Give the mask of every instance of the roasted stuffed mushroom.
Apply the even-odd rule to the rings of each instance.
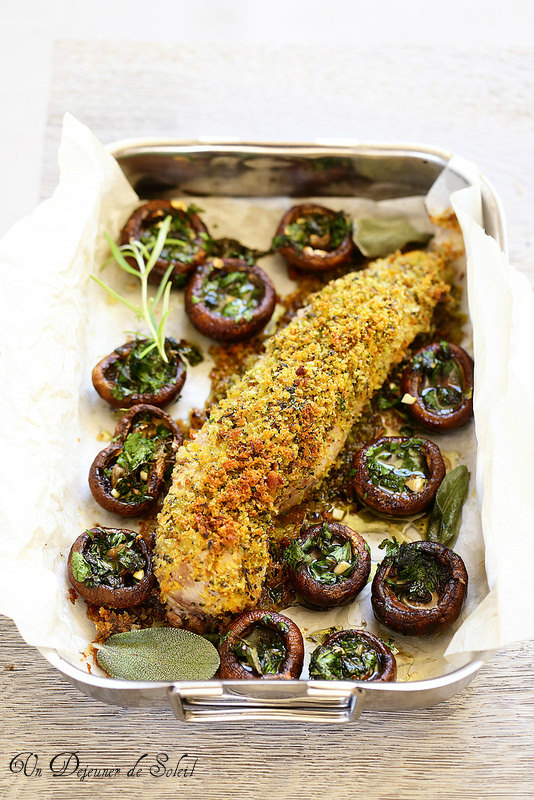
[[[398,544],[385,541],[381,544],[387,548],[387,553],[375,575],[372,586],[372,607],[376,618],[386,626],[405,635],[420,635],[440,632],[453,624],[458,617],[465,599],[468,583],[468,576],[462,558],[445,546],[434,542],[420,541]]]
[[[366,631],[360,630],[344,630],[335,633],[326,639],[324,643],[315,649],[311,656],[309,670],[311,679],[334,680],[395,681],[397,672],[397,667],[395,658],[390,648],[378,637]]]
[[[171,266],[170,281],[175,288],[183,288],[186,284],[189,276],[194,269],[205,261],[210,251],[212,241],[207,228],[197,213],[199,209],[192,205],[186,206],[184,202],[156,199],[143,204],[130,216],[121,233],[119,244],[126,245],[136,241],[147,247],[149,252],[154,248],[160,225],[166,217],[171,216],[170,227],[162,250],[150,273],[150,281],[158,283]],[[134,259],[127,257],[133,267],[137,266]]]
[[[326,272],[350,264],[356,249],[352,237],[352,224],[342,211],[337,212],[326,207],[314,204],[302,204],[290,208],[284,215],[279,224],[272,244],[289,264],[301,270],[313,272]]]
[[[437,431],[446,431],[456,429],[469,421],[473,414],[473,360],[463,348],[449,342],[441,341],[427,346],[417,351],[404,371],[401,383],[401,388],[410,414],[417,423],[430,430]]]
[[[219,341],[235,342],[249,338],[263,329],[273,314],[276,302],[276,294],[271,280],[260,268],[241,259],[231,258],[215,258],[205,263],[194,275],[188,285],[185,296],[185,309],[192,323],[202,334]]]
[[[107,403],[116,408],[125,408],[144,403],[160,407],[165,407],[178,397],[186,378],[186,367],[180,355],[181,351],[178,342],[169,337],[165,339],[165,353],[168,360],[164,361],[158,350],[154,349],[145,354],[150,342],[144,339],[136,339],[118,347],[95,366],[92,372],[92,380],[94,388]]]
[[[170,474],[177,450],[183,439],[180,429],[170,416],[160,408],[146,404],[140,404],[129,409],[118,422],[112,443],[98,454],[94,460],[89,473],[89,485],[94,498],[106,510],[127,517],[139,516],[153,510]]]
[[[354,488],[360,500],[376,512],[394,516],[408,516],[425,510],[432,502],[439,486],[445,475],[445,467],[439,448],[434,443],[422,438],[406,437],[383,437],[363,447],[354,458]]]
[[[304,645],[301,632],[292,620],[278,613],[261,610],[253,610],[243,614],[231,623],[220,649],[221,664],[219,674],[222,679],[296,679],[301,675],[304,653]]]
[[[366,584],[370,570],[370,558],[369,549],[365,541],[358,533],[347,526],[335,522],[325,523],[305,527],[297,538],[285,549],[284,558],[291,581],[300,599],[307,605],[318,608],[328,608],[344,605],[352,601]]]
[[[131,530],[101,527],[95,527],[81,534],[72,545],[69,555],[67,568],[70,582],[74,588],[87,602],[97,606],[105,606],[117,609],[122,609],[134,607],[146,601],[150,595],[155,581],[153,572],[151,555],[146,543],[142,537]]]

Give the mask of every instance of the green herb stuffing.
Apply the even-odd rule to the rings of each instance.
[[[284,634],[288,632],[287,623],[275,622],[271,616],[267,614],[253,628],[250,633],[238,640],[233,649],[235,654],[241,662],[249,666],[252,671],[261,676],[276,674],[287,654]]]
[[[141,433],[131,433],[125,439],[122,451],[113,466],[104,470],[105,477],[109,480],[113,496],[124,502],[137,504],[143,502],[151,496],[147,489],[149,474],[154,458],[154,451],[157,441],[144,438]]]
[[[112,496],[124,502],[136,504],[153,497],[148,488],[148,484],[151,473],[157,463],[163,461],[167,462],[165,471],[169,477],[172,469],[172,443],[173,439],[171,431],[163,424],[152,421],[149,415],[143,415],[124,439],[122,450],[113,464],[104,470],[104,474],[108,481]]]
[[[300,252],[305,247],[310,247],[328,252],[336,250],[341,244],[347,235],[352,232],[352,224],[341,210],[332,215],[320,213],[304,214],[293,223],[287,226],[283,234],[273,238],[273,249],[277,249],[283,246],[290,246]]]
[[[242,320],[248,322],[252,319],[255,310],[259,305],[263,296],[263,288],[253,281],[249,273],[244,271],[236,271],[212,270],[202,285],[200,293],[192,298],[193,303],[202,302],[213,313],[238,322]]]
[[[451,354],[448,342],[440,342],[440,348],[434,351],[426,350],[414,357],[412,361],[412,368],[421,373],[423,377],[421,394],[422,400],[426,408],[436,413],[446,413],[456,410],[462,403],[464,399],[463,374],[458,364]]]
[[[379,655],[371,645],[355,631],[347,631],[345,635],[338,638],[335,642],[325,645],[319,645],[313,652],[310,659],[309,674],[312,679],[335,680],[369,680],[378,675],[380,664]]]
[[[98,528],[93,531],[87,531],[91,538],[91,542],[75,562],[74,555],[71,562],[75,579],[83,583],[89,588],[100,586],[118,588],[135,585],[138,581],[133,574],[146,568],[146,562],[143,556],[137,549],[135,544],[136,534],[127,534],[122,531],[105,532],[102,528]]]
[[[443,578],[442,568],[438,560],[431,555],[425,552],[415,543],[404,543],[400,544],[395,540],[385,540],[379,545],[379,549],[386,549],[386,554],[392,561],[389,573],[385,581],[399,598],[411,602],[427,604],[432,601],[433,593],[438,591],[440,583]]]
[[[373,484],[383,490],[395,493],[406,493],[413,494],[421,490],[426,483],[428,467],[422,449],[422,440],[415,438],[402,442],[392,442],[380,443],[367,449],[366,464],[369,476]]]
[[[145,438],[141,432],[136,432],[128,435],[124,441],[123,450],[117,461],[118,464],[129,471],[133,471],[140,466],[149,462],[154,454],[154,449],[156,442],[152,439]]]
[[[201,249],[205,250],[210,255],[212,251],[212,239],[207,233],[203,232],[198,233],[191,225],[191,215],[197,213],[202,210],[193,205],[189,205],[185,212],[176,211],[171,217],[171,221],[159,258],[172,262],[180,262],[184,264],[191,264]],[[145,246],[150,253],[154,250],[162,222],[158,220],[144,230],[140,239],[141,244]]]
[[[350,540],[342,540],[341,537],[336,537],[328,523],[323,523],[318,534],[311,536],[303,542],[295,540],[287,547],[284,553],[283,560],[290,568],[294,570],[303,565],[314,580],[323,585],[336,585],[351,576],[358,561],[358,554],[353,554],[353,549]]]
[[[165,344],[167,360],[162,359],[158,350],[153,349],[146,354],[146,340],[138,340],[124,359],[117,359],[113,365],[113,373],[114,385],[111,391],[114,397],[120,400],[133,394],[157,394],[163,387],[175,381],[179,355],[179,351],[173,339],[166,339]]]

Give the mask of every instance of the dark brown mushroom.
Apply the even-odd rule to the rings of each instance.
[[[291,207],[283,216],[276,231],[274,243],[278,243],[278,251],[289,264],[301,270],[315,272],[329,271],[350,263],[356,250],[352,237],[351,227],[343,213],[315,204],[303,204]],[[291,226],[302,225],[303,232],[308,217],[308,226],[317,227],[316,232],[306,232],[301,243],[295,241],[291,233]],[[333,220],[341,230],[337,237],[333,237],[331,225]],[[328,224],[322,224],[326,220]]]
[[[187,281],[189,274],[206,259],[210,238],[207,228],[201,219],[193,210],[189,210],[183,203],[159,199],[155,199],[144,204],[132,213],[121,232],[119,244],[124,245],[134,241],[146,242],[147,238],[155,238],[157,234],[157,227],[169,214],[173,219],[167,239],[175,237],[187,243],[186,249],[171,244],[165,245],[159,258],[152,269],[148,280],[159,283],[170,265],[172,265],[170,280],[174,288],[183,288]],[[126,260],[135,268],[137,268],[136,260],[128,256]]]
[[[273,313],[276,302],[276,292],[270,279],[262,269],[241,259],[231,258],[215,258],[207,262],[195,272],[188,285],[185,294],[185,309],[193,325],[203,334],[216,340],[232,342],[248,339],[260,331],[267,324]]]
[[[93,368],[92,375],[93,386],[98,393],[107,403],[116,408],[125,408],[144,403],[160,407],[170,404],[178,395],[182,388],[186,378],[186,368],[181,358],[178,344],[173,338],[165,338],[165,351],[169,360],[166,364],[155,349],[141,359],[139,355],[148,344],[147,340],[137,339],[117,347],[114,351],[104,358]],[[161,375],[161,380],[158,386],[153,370]],[[126,385],[121,387],[121,381]],[[150,385],[146,382],[150,378]]]
[[[329,680],[357,680],[390,682],[395,681],[397,672],[396,660],[390,648],[378,637],[364,630],[343,630],[333,634],[314,650],[311,656],[309,672],[312,679]]]
[[[219,676],[223,679],[297,679],[301,674],[304,655],[304,644],[301,632],[293,621],[281,614],[260,609],[247,612],[241,615],[230,624],[225,638],[220,648],[220,663]]]
[[[474,366],[472,358],[463,348],[449,342],[438,342],[426,346],[417,351],[404,371],[401,383],[402,392],[414,399],[406,406],[415,421],[424,427],[436,431],[446,431],[455,429],[467,423],[473,415],[473,378]]]
[[[371,563],[369,549],[365,541],[358,533],[347,526],[336,522],[330,522],[305,527],[298,538],[286,550],[285,560],[288,565],[289,577],[300,599],[309,606],[320,609],[342,606],[352,601],[365,585],[369,575]],[[348,561],[339,552],[340,548],[348,551]]]
[[[87,602],[97,606],[122,609],[138,606],[149,598],[155,581],[152,564],[152,558],[146,543],[141,536],[130,530],[100,527],[95,527],[81,534],[71,547],[67,566],[69,579],[73,587]]]
[[[384,625],[404,635],[422,635],[440,632],[455,622],[460,613],[467,592],[468,576],[462,559],[450,549],[438,543],[426,541],[420,541],[401,544],[396,553],[383,559],[372,583],[372,605],[375,616]]]
[[[127,517],[139,516],[153,510],[164,487],[166,478],[177,451],[183,439],[180,429],[171,417],[158,407],[145,404],[140,404],[129,409],[118,422],[115,431],[114,441],[96,456],[89,472],[89,486],[95,500],[106,510]],[[148,449],[146,462],[136,463],[134,470],[130,471],[128,458],[121,458],[127,437],[137,432],[153,444]],[[156,426],[163,426],[170,434],[161,439],[158,435]],[[146,471],[146,477],[139,474]],[[117,463],[126,460],[126,464]]]
[[[439,448],[432,442],[423,438],[397,437],[383,437],[366,445],[355,456],[353,462],[355,491],[361,501],[378,513],[394,516],[408,516],[425,510],[432,502],[439,486],[445,475],[445,467]]]

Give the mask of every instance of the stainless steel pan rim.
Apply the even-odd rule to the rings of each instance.
[[[118,706],[155,707],[170,706],[179,720],[196,722],[271,721],[342,723],[356,720],[362,710],[397,711],[426,708],[448,699],[468,685],[492,653],[476,653],[468,663],[444,675],[419,681],[399,683],[377,683],[357,681],[278,681],[270,680],[248,681],[208,681],[172,683],[123,681],[90,674],[68,662],[56,650],[40,649],[43,657],[81,691],[93,698]],[[422,170],[416,182],[423,193],[449,164],[452,154],[448,151],[423,144],[326,140],[309,143],[249,143],[231,139],[204,138],[194,140],[152,139],[124,139],[107,147],[129,177],[128,165],[149,158],[148,164],[156,162],[170,167],[183,156],[214,157],[290,158],[309,159],[321,157],[353,158],[359,164],[397,165],[397,175],[404,176],[409,187],[410,170]],[[479,173],[483,207],[483,221],[486,232],[494,237],[502,250],[506,252],[505,222],[501,203],[491,184]],[[454,165],[459,188],[471,185],[470,175],[459,164]]]
[[[155,156],[172,158],[189,154],[222,155],[241,155],[282,157],[349,157],[372,161],[395,160],[430,165],[435,169],[434,178],[447,166],[454,155],[450,151],[423,143],[405,142],[363,142],[356,139],[328,139],[305,143],[263,142],[249,142],[226,138],[202,137],[189,140],[154,138],[129,138],[116,141],[108,145],[108,150],[119,163],[143,156]],[[506,228],[504,210],[500,199],[493,186],[482,173],[478,171],[482,200],[485,232],[495,238],[503,252],[507,254]],[[455,173],[464,186],[471,185],[470,176],[463,171],[463,165],[456,164]]]
[[[133,153],[147,153],[152,154],[156,151],[172,153],[195,152],[241,152],[259,154],[298,155],[362,155],[366,157],[373,156],[391,155],[395,157],[405,154],[417,155],[426,160],[432,160],[441,165],[449,161],[453,154],[450,151],[420,143],[365,142],[349,139],[328,139],[309,142],[252,142],[229,138],[206,137],[179,140],[153,137],[154,138],[127,138],[115,141],[106,146],[109,152],[118,160]]]
[[[297,680],[223,681],[219,680],[171,683],[167,682],[125,681],[88,674],[65,660],[55,650],[41,649],[42,655],[80,690],[94,698],[114,705],[142,707],[170,706],[177,717],[183,721],[280,720],[333,723],[354,721],[363,710],[398,711],[429,707],[447,699],[470,683],[491,653],[480,653],[470,662],[443,676],[406,683],[389,683],[354,681],[325,681]]]

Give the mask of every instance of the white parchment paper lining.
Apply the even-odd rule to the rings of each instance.
[[[59,157],[61,178],[53,197],[12,228],[0,244],[0,265],[10,294],[6,304],[0,366],[3,392],[2,434],[4,466],[2,483],[0,554],[1,563],[0,612],[14,619],[26,642],[41,648],[54,648],[75,665],[95,633],[81,600],[72,605],[67,596],[66,559],[72,542],[82,530],[95,524],[116,525],[118,520],[95,505],[87,486],[87,471],[93,457],[105,445],[95,437],[115,425],[111,414],[90,384],[90,367],[124,340],[124,332],[137,328],[130,312],[108,298],[88,277],[102,264],[104,228],[115,236],[138,200],[113,158],[85,127],[66,114]],[[444,672],[474,652],[494,649],[534,636],[533,528],[534,494],[528,485],[534,470],[534,373],[530,367],[534,325],[534,297],[526,279],[509,265],[497,245],[480,227],[480,198],[475,167],[461,163],[470,173],[473,186],[450,195],[446,171],[430,195],[438,205],[449,198],[460,221],[466,246],[469,299],[476,370],[477,467],[476,488],[483,526],[483,540],[474,490],[464,510],[463,529],[455,549],[465,558],[471,582],[469,598],[454,636],[450,634],[396,643],[408,652],[406,677],[419,678]],[[219,198],[202,202],[208,227],[216,235],[234,236],[255,247],[267,247],[284,205],[281,198],[239,200]],[[306,632],[336,624],[362,624],[388,637],[371,616],[368,588],[352,606],[331,613],[319,622],[315,613],[295,608],[288,612]],[[429,225],[420,198],[375,203],[343,198],[344,209],[357,215],[407,213],[419,229]],[[186,418],[189,407],[202,405],[209,391],[210,358],[190,372],[180,401],[169,410],[173,416]],[[206,353],[209,343],[191,327],[178,300],[169,333],[198,342]],[[442,447],[458,452],[474,473],[473,432],[459,431]],[[280,258],[274,256],[262,262],[282,295],[293,288]],[[109,267],[103,277],[122,293],[135,292],[128,279]],[[379,531],[368,536],[373,551],[384,534]],[[251,242],[243,232],[254,231]]]

